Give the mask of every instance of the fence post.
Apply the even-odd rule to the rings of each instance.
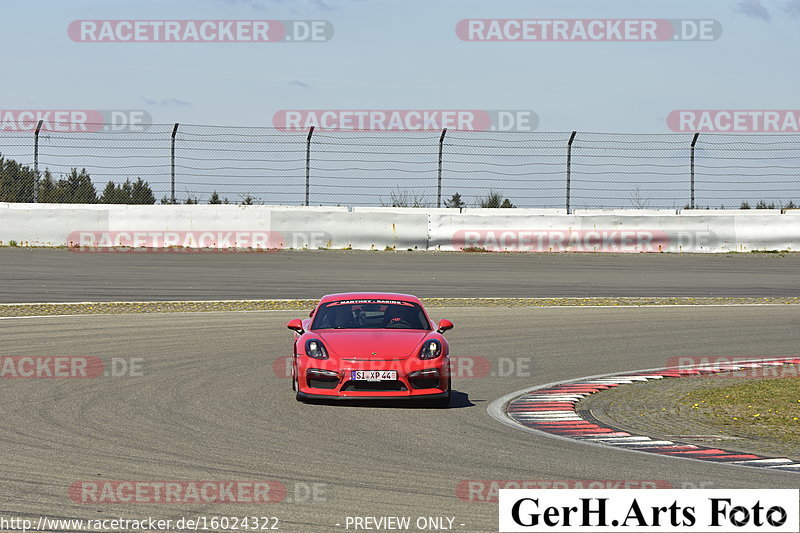
[[[572,147],[575,138],[577,133],[576,131],[573,131],[568,141],[567,162],[566,185],[566,214],[570,214],[570,206],[571,184],[571,169]]]
[[[176,203],[175,192],[175,144],[176,136],[179,125],[179,123],[175,123],[172,131],[171,140],[171,195],[170,197],[172,205]]]
[[[691,145],[691,153],[690,157],[691,163],[691,167],[690,174],[691,172],[690,189],[690,208],[695,210],[695,147],[699,137],[699,132],[695,133]]]
[[[39,135],[43,124],[43,120],[39,120],[37,126],[35,130],[34,149],[34,172],[33,195],[33,203],[38,203],[38,194],[39,176],[38,163],[39,141]]]
[[[305,206],[310,206],[310,170],[311,148],[311,142],[314,130],[314,126],[310,126],[309,131],[307,136],[306,153],[306,176],[305,189]]]
[[[438,163],[438,178],[437,201],[437,207],[441,207],[442,178],[442,169],[443,147],[443,143],[447,132],[447,128],[444,128],[441,133],[439,142]]]

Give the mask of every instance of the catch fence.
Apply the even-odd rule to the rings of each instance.
[[[290,131],[276,128],[169,124],[148,124],[135,127],[62,123],[20,131],[0,130],[0,154],[5,160],[0,172],[0,202],[190,203],[226,202],[247,204],[442,207],[455,205],[497,207],[503,204],[529,208],[623,208],[627,209],[738,208],[744,203],[752,207],[791,207],[800,200],[800,135],[692,133],[637,134],[582,132],[424,130],[402,131],[328,131],[312,128]]]

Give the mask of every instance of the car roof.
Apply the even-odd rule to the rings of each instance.
[[[325,295],[320,299],[319,304],[326,303],[332,301],[356,299],[377,299],[400,300],[417,303],[421,305],[420,299],[413,295],[399,293],[381,292],[352,292],[348,293],[340,293]]]

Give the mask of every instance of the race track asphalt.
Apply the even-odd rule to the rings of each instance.
[[[88,517],[278,516],[282,532],[342,531],[347,516],[455,516],[455,531],[497,531],[497,504],[460,499],[457,488],[464,480],[660,480],[678,488],[796,488],[797,474],[698,462],[567,443],[506,427],[487,415],[486,406],[501,395],[533,385],[587,375],[664,366],[672,356],[796,356],[800,342],[800,306],[789,306],[608,308],[434,308],[433,319],[451,318],[457,327],[448,334],[456,356],[488,359],[494,374],[456,379],[454,404],[446,410],[401,406],[308,405],[295,402],[288,380],[275,371],[275,360],[287,354],[291,337],[284,324],[298,313],[289,311],[0,319],[0,354],[40,356],[83,355],[104,358],[142,358],[142,376],[87,379],[6,379],[0,389],[3,410],[0,497],[0,515]],[[290,499],[297,498],[310,483],[325,484],[317,501],[286,502],[259,506],[236,504],[78,504],[68,497],[68,487],[77,480],[276,480],[287,485]],[[630,259],[643,270],[631,278],[631,292],[645,291],[647,282],[666,291],[700,290],[706,279],[715,289],[776,291],[794,275],[788,268],[798,260],[775,257],[669,258],[662,265],[640,256]],[[426,282],[426,290],[439,294],[455,290],[460,275],[464,292],[488,290],[466,282],[488,275],[496,261],[527,261],[554,276],[559,266],[581,272],[587,290],[611,272],[616,258],[593,258],[599,265],[592,270],[584,256],[476,258],[468,258],[465,273],[452,272],[444,288]],[[238,269],[228,290],[258,277],[244,263],[274,260],[286,273],[301,255],[235,258]],[[86,284],[101,268],[80,256],[67,256],[63,269],[86,268],[67,277]],[[448,256],[415,256],[417,276],[450,266]],[[733,286],[724,281],[767,264],[778,265],[767,275]],[[523,274],[511,280],[495,275],[482,285],[508,292]],[[44,254],[31,263],[28,281],[46,265],[45,257],[61,260],[57,254]],[[151,280],[167,288],[181,268]],[[137,260],[116,274],[123,279],[136,272]],[[623,274],[615,274],[607,286],[625,288]],[[148,276],[140,271],[127,287],[134,288]],[[92,297],[124,294],[102,287]],[[558,291],[570,286],[570,275],[561,275]],[[669,273],[683,263],[692,273]],[[78,295],[62,286],[56,295]],[[547,285],[537,279],[527,290]],[[364,262],[384,261],[368,254]],[[318,278],[310,287],[322,287]]]
[[[253,299],[276,298],[317,298],[327,293],[366,290],[408,292],[423,297],[491,297],[696,296],[800,296],[800,254],[731,254],[711,255],[683,254],[515,254],[420,252],[290,251],[271,253],[79,253],[61,249],[28,249],[0,247],[0,302],[54,302]]]

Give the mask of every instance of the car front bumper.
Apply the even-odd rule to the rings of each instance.
[[[319,394],[301,392],[296,393],[298,397],[303,399],[316,400],[351,401],[383,401],[387,400],[396,401],[413,401],[443,399],[449,397],[450,391],[433,393],[429,393],[399,396],[395,395],[390,396],[384,395],[377,396],[373,395]]]
[[[449,394],[450,382],[450,365],[448,356],[431,360],[409,359],[389,361],[315,360],[300,356],[298,363],[298,396],[304,398],[351,399],[429,399],[444,398]],[[376,381],[352,380],[350,372],[360,370],[397,371],[397,379],[390,381]]]

